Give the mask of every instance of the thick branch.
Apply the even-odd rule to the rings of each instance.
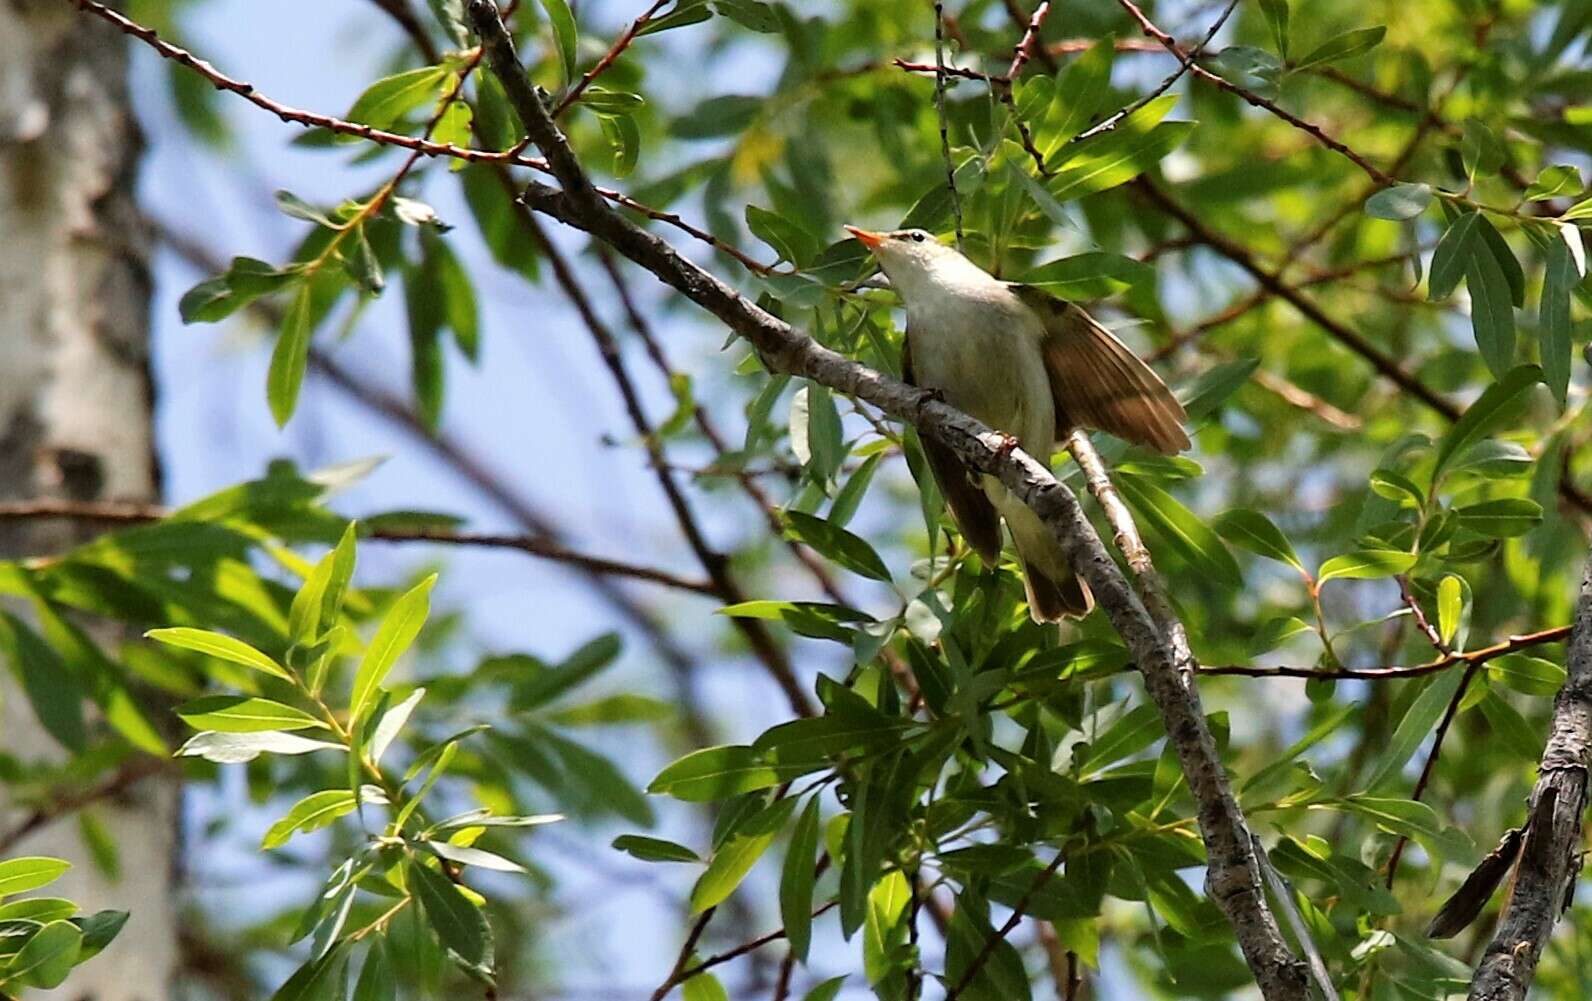
[[[597,237],[709,311],[754,345],[770,367],[809,378],[864,400],[911,424],[951,449],[972,468],[998,477],[1052,529],[1136,659],[1180,758],[1191,791],[1199,805],[1199,820],[1207,851],[1209,891],[1234,926],[1237,939],[1264,996],[1275,1001],[1302,998],[1306,989],[1306,968],[1289,949],[1268,906],[1248,828],[1230,788],[1196,691],[1184,681],[1179,657],[1139,601],[1072,494],[1043,465],[1019,450],[1010,450],[1007,438],[923,392],[891,379],[822,346],[747,300],[719,279],[682,257],[664,241],[622,217],[595,195],[579,163],[529,83],[491,0],[470,0],[468,14],[524,126],[564,186],[563,193],[534,183],[523,196],[531,206]]]
[[[1582,844],[1583,813],[1587,797],[1588,764],[1592,754],[1592,559],[1589,555],[1581,585],[1567,652],[1568,676],[1556,700],[1550,734],[1539,767],[1539,775],[1528,812],[1530,818],[1513,891],[1495,933],[1480,962],[1469,995],[1471,1001],[1525,1001],[1539,959],[1559,915],[1569,905]]]

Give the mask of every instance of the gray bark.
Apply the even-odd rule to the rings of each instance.
[[[1469,996],[1472,1001],[1523,1001],[1528,992],[1542,952],[1560,914],[1567,908],[1580,866],[1583,816],[1587,800],[1589,759],[1592,755],[1592,559],[1589,555],[1579,593],[1567,654],[1568,676],[1556,699],[1550,733],[1539,767],[1513,891],[1475,974]]]
[[[44,0],[0,1],[0,473],[0,499],[56,498],[149,501],[157,495],[148,362],[149,251],[132,198],[140,145],[126,85],[127,59],[120,37],[112,28],[78,20],[68,4]],[[11,847],[8,855],[44,854],[67,858],[75,867],[47,892],[74,900],[86,910],[125,909],[133,915],[116,943],[104,954],[74,972],[64,990],[97,1001],[154,1001],[168,997],[177,954],[173,867],[177,832],[177,794],[170,782],[151,777],[93,807],[119,847],[120,879],[107,878],[93,864],[71,815],[45,825]],[[0,670],[0,748],[24,761],[65,759],[67,753],[43,732],[9,671]],[[0,529],[0,555],[59,552],[90,530],[66,520],[8,524]],[[0,821],[9,829],[21,812],[0,791]]]

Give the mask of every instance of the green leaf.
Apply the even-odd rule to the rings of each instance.
[[[208,732],[198,734],[188,740],[175,752],[177,756],[197,756],[216,763],[242,763],[250,761],[264,753],[298,755],[320,750],[346,750],[342,745],[306,738],[293,733],[273,731],[250,733],[230,733]]]
[[[1569,197],[1579,193],[1585,188],[1577,167],[1566,165],[1552,165],[1541,170],[1536,178],[1526,190],[1525,197],[1531,201],[1540,201],[1562,196]]]
[[[1286,60],[1288,55],[1289,17],[1288,0],[1261,0],[1260,7],[1276,42],[1278,53]]]
[[[574,15],[567,0],[540,0],[553,30],[563,70],[566,84],[573,82],[577,75],[578,31]]]
[[[1525,295],[1525,275],[1512,249],[1499,230],[1483,215],[1477,224],[1477,232],[1482,238],[1481,243],[1491,253],[1506,281],[1510,300],[1515,307],[1523,307]],[[1472,250],[1479,253],[1479,249],[1473,242]]]
[[[443,945],[452,951],[467,971],[488,982],[492,981],[493,949],[491,930],[481,909],[477,907],[444,875],[415,860],[408,867],[411,889],[422,905],[429,923]]]
[[[273,659],[244,642],[223,634],[189,627],[174,627],[149,630],[145,637],[167,645],[198,652],[232,663],[241,665],[290,682],[294,677]]]
[[[815,872],[820,831],[819,796],[813,795],[809,800],[792,833],[782,871],[779,894],[780,912],[791,952],[801,962],[806,962],[810,946]]]
[[[1515,332],[1513,306],[1523,293],[1524,281],[1517,262],[1497,231],[1483,219],[1475,224],[1480,238],[1469,241],[1469,257],[1466,268],[1467,283],[1471,294],[1471,320],[1479,350],[1495,377],[1502,377],[1511,367],[1515,353]]]
[[[758,0],[713,0],[714,7],[718,12],[750,30],[762,33],[777,33],[780,29],[780,21],[771,6]]]
[[[1063,150],[1067,154],[1045,187],[1058,202],[1065,202],[1120,185],[1147,171],[1185,140],[1194,127],[1194,122],[1160,122],[1180,98],[1176,95],[1163,95],[1128,116],[1111,131],[1092,137]]]
[[[324,211],[302,199],[289,190],[281,189],[274,192],[274,201],[280,211],[287,216],[316,224],[331,229],[341,228]]]
[[[616,178],[627,178],[634,170],[638,161],[641,145],[641,132],[633,117],[627,114],[599,114],[599,122],[603,132],[611,147],[612,157],[610,168]]]
[[[1242,574],[1234,558],[1216,533],[1192,512],[1159,486],[1147,479],[1131,475],[1119,475],[1116,484],[1124,499],[1141,519],[1152,527],[1171,548],[1184,558],[1195,571],[1223,584],[1235,588],[1242,585]]]
[[[1367,215],[1386,220],[1399,221],[1416,218],[1431,204],[1433,197],[1431,186],[1424,184],[1402,183],[1380,190],[1365,202],[1364,210]]]
[[[1489,662],[1487,668],[1489,680],[1499,682],[1527,695],[1543,697],[1552,697],[1558,693],[1565,683],[1567,676],[1565,667],[1548,660],[1523,654],[1510,654]]]
[[[298,709],[265,698],[222,695],[193,700],[177,707],[175,711],[185,722],[196,729],[235,733],[250,733],[264,731],[289,731],[310,728],[328,728],[326,723]]]
[[[1151,705],[1137,705],[1096,737],[1087,747],[1087,752],[1077,766],[1078,773],[1084,775],[1092,774],[1148,748],[1165,735],[1165,729],[1158,711]]]
[[[61,859],[47,857],[29,856],[0,861],[0,898],[10,895],[36,889],[54,882],[71,867],[71,863]]]
[[[409,696],[383,713],[371,731],[371,736],[366,749],[366,753],[373,764],[379,764],[386,751],[401,731],[415,708],[425,695],[426,688],[416,688]]]
[[[1542,522],[1543,510],[1537,502],[1526,498],[1501,498],[1460,507],[1454,510],[1461,527],[1490,538],[1511,538],[1526,534]]]
[[[730,1001],[730,995],[712,972],[704,970],[688,978],[681,986],[681,1001]]]
[[[1552,391],[1562,411],[1566,406],[1572,358],[1570,294],[1580,282],[1569,247],[1560,239],[1552,242],[1547,252],[1539,310],[1539,349],[1544,380]]]
[[[1536,762],[1542,747],[1541,739],[1530,724],[1496,692],[1487,689],[1477,703],[1492,730],[1494,737],[1513,753],[1515,757],[1524,762]]]
[[[788,798],[776,801],[741,823],[714,853],[706,869],[693,888],[690,899],[692,913],[697,914],[722,902],[730,896],[787,823],[795,807],[795,800]]]
[[[831,391],[819,383],[806,383],[793,395],[789,420],[791,447],[799,462],[810,469],[815,479],[825,482],[833,479],[845,456],[842,425]]]
[[[264,851],[282,847],[295,833],[307,833],[327,827],[337,819],[354,811],[356,804],[354,794],[348,789],[333,789],[312,793],[296,803],[287,814],[272,825],[262,839],[261,847]]]
[[[427,840],[424,846],[440,857],[456,864],[503,872],[522,873],[528,872],[524,866],[500,855],[470,846],[458,845],[443,841]]]
[[[1432,476],[1434,484],[1439,481],[1450,459],[1467,448],[1513,415],[1516,409],[1513,405],[1524,392],[1542,379],[1542,370],[1536,366],[1527,365],[1515,368],[1486,389],[1478,399],[1471,404],[1440,443]]]
[[[821,982],[816,986],[804,997],[803,1001],[834,1001],[847,978],[846,974]]]
[[[114,940],[128,920],[129,915],[127,911],[102,910],[87,918],[79,919],[78,923],[83,932],[83,940],[79,958],[80,963],[96,955]]]
[[[300,288],[286,311],[270,363],[267,382],[267,396],[271,411],[279,427],[284,426],[293,414],[304,377],[312,331],[311,319],[312,301],[310,286],[306,284]]]
[[[1115,55],[1114,38],[1104,37],[1071,62],[1058,78],[1051,109],[1036,139],[1041,140],[1040,151],[1048,162],[1061,147],[1083,131],[1096,114],[1105,109],[1110,93],[1110,77]]]
[[[437,579],[436,574],[431,574],[392,604],[366,651],[355,676],[349,710],[350,719],[358,720],[399,657],[407,650],[419,633],[429,613],[429,594]]]
[[[1260,358],[1242,358],[1215,366],[1207,370],[1179,395],[1190,422],[1196,421],[1212,414],[1247,382],[1260,363]]]
[[[270,1001],[343,1001],[346,990],[346,978],[349,944],[342,941],[323,955],[312,958],[297,969],[273,996]]]
[[[75,924],[66,920],[56,920],[46,924],[29,939],[5,967],[0,970],[0,978],[6,982],[21,981],[46,990],[60,986],[77,962],[84,935]]]
[[[1473,255],[1472,244],[1480,239],[1477,229],[1481,216],[1478,212],[1470,211],[1462,214],[1450,224],[1434,250],[1428,281],[1428,300],[1435,301],[1446,299],[1453,292],[1461,278],[1465,276],[1467,266]]]
[[[669,125],[669,133],[678,139],[707,139],[737,134],[745,130],[760,113],[764,101],[760,97],[740,95],[723,95],[703,100],[684,116],[674,119]]]
[[[1448,671],[1436,675],[1413,701],[1396,728],[1386,750],[1381,753],[1376,769],[1366,783],[1366,790],[1376,790],[1391,779],[1397,779],[1401,770],[1438,723],[1458,688],[1462,675],[1461,671]]]
[[[827,520],[832,526],[844,527],[851,520],[868,489],[875,473],[883,458],[883,453],[870,456],[851,475],[836,496],[831,506]]]
[[[786,777],[749,745],[724,745],[695,751],[679,759],[662,770],[647,787],[648,793],[669,795],[677,799],[694,802],[709,802],[778,785]]]
[[[343,597],[352,575],[355,557],[356,524],[350,521],[337,545],[318,562],[296,594],[289,613],[289,636],[295,644],[310,645],[320,638],[323,622],[334,622],[340,610]]]
[[[379,295],[384,289],[385,281],[380,265],[366,235],[364,223],[354,227],[346,240],[353,245],[341,254],[347,274],[365,291],[373,296]]]
[[[1213,525],[1217,533],[1228,542],[1257,554],[1289,565],[1303,573],[1304,567],[1289,541],[1275,525],[1262,513],[1245,509],[1236,509],[1227,512],[1217,518]]]
[[[752,234],[774,249],[782,259],[800,267],[805,266],[818,254],[819,248],[818,241],[799,225],[774,212],[749,204],[745,208],[746,225]]]
[[[675,862],[698,863],[702,861],[694,851],[680,844],[662,839],[638,835],[622,835],[613,841],[611,847],[624,852],[640,860],[650,862]]]
[[[1368,28],[1351,30],[1330,38],[1297,62],[1292,68],[1296,71],[1347,59],[1368,51],[1380,44],[1386,33],[1385,25]]]
[[[711,19],[713,12],[703,0],[694,0],[677,6],[675,10],[666,16],[650,20],[636,33],[637,37],[696,24]]]
[[[397,1001],[397,979],[384,937],[378,936],[372,940],[365,962],[355,986],[352,1001]]]
[[[443,66],[426,66],[396,74],[379,80],[368,87],[359,97],[344,118],[385,130],[393,130],[407,114],[417,108],[435,95],[449,74]],[[339,141],[358,141],[350,137],[342,137]]]
[[[1490,175],[1497,171],[1504,161],[1505,152],[1497,137],[1485,123],[1473,116],[1463,121],[1461,150],[1462,164],[1468,177],[1473,180],[1477,174]]]
[[[279,269],[267,262],[247,257],[233,257],[228,271],[199,283],[187,291],[179,300],[179,313],[184,323],[215,322],[228,316],[264,295],[279,291],[303,278],[302,272],[294,267]]]
[[[854,639],[851,626],[874,623],[873,619],[865,613],[845,606],[813,602],[798,602],[771,600],[753,600],[723,607],[718,610],[718,614],[735,617],[780,621],[799,635],[851,644]]]
[[[786,510],[785,517],[791,536],[806,544],[844,568],[873,579],[887,582],[891,580],[890,572],[876,552],[865,540],[841,527],[821,518],[793,510]]]
[[[1090,252],[1046,263],[1017,278],[1017,283],[1040,288],[1061,299],[1072,301],[1103,298],[1120,293],[1135,286],[1153,284],[1155,272],[1149,265],[1121,255],[1099,252]]]
[[[1463,860],[1473,848],[1469,838],[1462,832],[1454,828],[1444,828],[1434,810],[1425,804],[1408,800],[1356,795],[1334,802],[1338,806],[1369,817],[1380,827],[1395,834],[1411,837],[1437,859]]]
[[[676,706],[671,702],[633,693],[616,693],[590,702],[550,712],[547,719],[561,726],[617,725],[658,722],[672,719],[676,714]]]
[[[1457,634],[1463,609],[1461,579],[1451,574],[1443,576],[1438,588],[1438,625],[1440,637],[1445,644],[1450,644]]]
[[[1322,564],[1317,575],[1318,582],[1322,584],[1334,578],[1355,579],[1373,579],[1389,577],[1407,571],[1415,564],[1417,556],[1400,550],[1368,548],[1329,559]]]

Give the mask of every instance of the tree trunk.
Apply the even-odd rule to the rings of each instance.
[[[56,0],[0,0],[0,498],[155,499],[157,474],[152,440],[148,334],[150,287],[148,244],[134,201],[133,185],[140,144],[127,89],[127,55],[119,34]],[[11,849],[10,855],[45,854],[69,858],[75,867],[47,892],[72,899],[87,911],[117,907],[132,916],[113,948],[72,974],[63,996],[101,1001],[159,1001],[169,996],[178,951],[174,873],[177,841],[177,791],[169,781],[154,777],[92,808],[117,845],[120,877],[109,878],[94,864],[72,815],[48,824]],[[43,732],[12,674],[0,669],[0,750],[23,761],[64,760],[68,753]],[[32,521],[0,529],[0,555],[58,552],[85,537],[84,525]],[[0,808],[0,823],[15,824],[19,810]]]

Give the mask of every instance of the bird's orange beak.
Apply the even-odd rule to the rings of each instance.
[[[844,229],[870,250],[877,248],[886,238],[883,234],[848,225],[844,225]]]

